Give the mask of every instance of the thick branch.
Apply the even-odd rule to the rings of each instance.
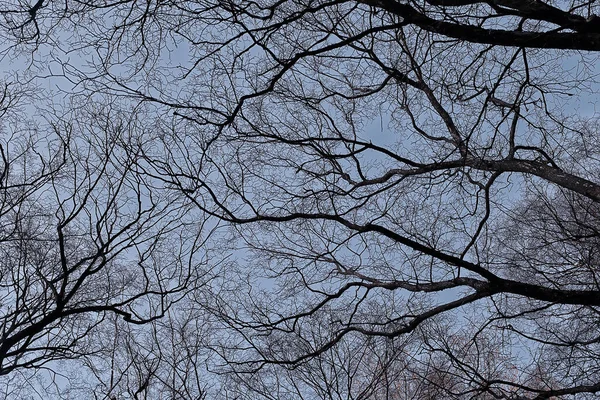
[[[582,50],[596,51],[600,50],[600,35],[596,18],[586,22],[575,32],[564,33],[551,31],[547,32],[532,32],[513,30],[488,29],[470,25],[446,22],[428,17],[409,5],[400,3],[394,0],[361,0],[365,4],[383,9],[401,18],[404,23],[416,25],[423,30],[468,42],[515,47]],[[568,29],[574,28],[572,23],[561,28]],[[555,18],[548,17],[550,22],[554,22]]]

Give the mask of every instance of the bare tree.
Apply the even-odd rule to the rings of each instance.
[[[120,104],[142,122],[126,126],[137,140],[122,140],[120,118],[105,112],[101,132],[67,140],[74,119],[61,115],[62,125],[53,125],[61,140],[43,145],[50,155],[37,163],[37,175],[18,169],[20,191],[36,181],[31,193],[42,193],[42,212],[31,206],[18,213],[7,199],[6,217],[14,220],[5,248],[15,262],[4,270],[17,271],[31,237],[55,244],[55,271],[47,280],[50,305],[33,308],[52,324],[65,295],[78,322],[83,306],[99,315],[110,311],[131,320],[148,321],[166,312],[164,292],[153,287],[187,288],[195,246],[182,248],[184,257],[163,250],[174,246],[172,230],[187,228],[178,213],[213,217],[230,224],[229,238],[219,248],[240,255],[214,276],[210,286],[194,292],[186,301],[210,314],[216,335],[204,343],[221,359],[208,369],[232,376],[223,380],[223,392],[238,396],[242,381],[256,390],[247,397],[339,396],[374,398],[544,398],[573,395],[584,398],[600,391],[597,323],[600,292],[597,278],[600,187],[597,143],[597,55],[600,45],[598,5],[593,2],[430,0],[290,1],[190,1],[40,2],[0,6],[5,37],[15,40],[5,54],[32,51],[31,71],[44,67],[68,79],[76,103],[97,99]],[[113,268],[139,279],[169,256],[174,267],[168,279],[184,279],[173,286],[146,280],[124,299],[82,300],[68,293],[104,293],[73,283],[82,280],[123,292],[125,285],[114,282]],[[401,361],[378,372],[375,361],[363,365],[360,358],[372,345],[375,358],[395,342],[410,343]],[[356,374],[342,367],[347,360],[384,389],[355,388],[350,382]],[[95,325],[75,325],[72,341],[59,348],[71,353]],[[1,346],[26,348],[41,336],[10,334]],[[20,291],[34,292],[32,284],[12,283],[6,294],[19,313]],[[326,364],[331,368],[318,383],[294,388],[304,370],[309,378]],[[124,216],[108,210],[124,198],[144,198]],[[8,351],[8,365],[53,359],[49,354],[13,359]],[[136,248],[138,263],[116,262]],[[153,299],[141,315],[137,305],[142,297]],[[85,141],[94,152],[69,149]],[[157,187],[162,198],[150,200]],[[352,354],[334,362],[348,348]]]
[[[73,111],[68,118],[28,119],[14,105],[5,114],[1,143],[3,164],[0,197],[0,253],[0,374],[8,385],[4,395],[10,398],[44,397],[45,389],[60,393],[70,381],[59,361],[72,359],[84,364],[104,354],[111,342],[130,349],[120,337],[127,333],[126,325],[142,326],[162,317],[190,291],[205,283],[207,254],[203,248],[205,218],[186,219],[187,208],[176,203],[156,182],[139,172],[143,166],[137,159],[142,149],[135,128],[136,121],[109,105],[102,108],[89,103],[86,110]],[[8,102],[12,87],[7,87],[5,93]]]

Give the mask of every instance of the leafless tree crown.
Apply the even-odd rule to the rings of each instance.
[[[188,399],[509,399],[594,398],[600,390],[600,136],[598,116],[600,7],[595,1],[474,0],[183,0],[55,1],[0,1],[0,54],[7,65],[0,100],[0,389],[7,398]]]

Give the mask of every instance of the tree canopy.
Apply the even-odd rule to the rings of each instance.
[[[0,2],[0,32],[4,40],[0,138],[0,387],[7,398],[190,399],[506,399],[593,398],[600,388],[600,161],[598,116],[600,7],[595,1],[490,0],[330,0],[152,0],[141,0]]]

